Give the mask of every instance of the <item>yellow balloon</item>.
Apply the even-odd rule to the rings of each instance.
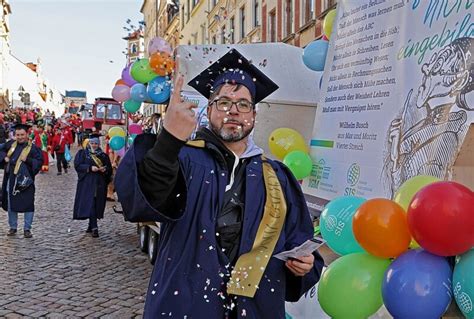
[[[113,127],[109,129],[108,134],[110,138],[115,137],[113,136],[118,136],[125,137],[126,135],[126,133],[123,128],[119,127]]]
[[[293,151],[302,151],[308,154],[308,149],[307,144],[305,140],[301,134],[294,130],[289,128],[278,128],[271,133],[268,140],[269,146],[271,153],[281,160],[289,153]]]
[[[323,22],[323,29],[324,33],[328,39],[332,36],[331,35],[335,19],[336,19],[336,13],[337,13],[335,9],[329,11],[326,15]]]
[[[413,198],[418,191],[422,188],[430,184],[435,182],[440,181],[440,179],[432,176],[424,175],[420,175],[411,178],[404,182],[397,191],[394,196],[393,200],[403,208],[406,213],[410,203]],[[412,238],[410,245],[410,249],[416,249],[421,246]]]
[[[411,178],[404,182],[397,191],[394,196],[393,200],[403,208],[407,212],[410,203],[413,198],[418,191],[422,188],[432,183],[440,181],[440,179],[432,176],[424,175],[420,175]]]

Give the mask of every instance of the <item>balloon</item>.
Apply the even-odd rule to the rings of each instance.
[[[395,195],[393,200],[397,203],[407,212],[410,203],[412,199],[419,190],[425,186],[435,182],[439,181],[439,179],[435,177],[426,175],[420,175],[411,178],[404,182],[397,191]],[[419,245],[413,238],[410,244],[410,248],[419,248]]]
[[[124,80],[120,79],[116,81],[115,86],[118,85],[127,85],[128,86],[126,82]]]
[[[322,40],[329,41],[329,39],[324,33],[321,38]]]
[[[108,130],[108,135],[111,139],[114,136],[118,136],[125,137],[126,135],[126,133],[124,129],[120,127],[113,127]]]
[[[312,162],[311,158],[307,153],[300,151],[293,151],[284,156],[283,163],[288,167],[295,177],[296,179],[300,180],[310,175],[312,168]]]
[[[122,79],[126,84],[126,85],[130,87],[137,83],[138,82],[134,80],[131,75],[130,72],[131,65],[127,65],[122,71],[121,77]]]
[[[464,186],[454,182],[445,182],[436,182],[426,186],[417,193],[410,204],[407,215],[409,228],[414,238],[423,248],[432,253],[441,256],[452,256],[464,253],[474,246],[474,193]]]
[[[322,274],[318,289],[318,297],[321,307],[327,314],[333,318],[352,318],[357,319],[367,318],[378,310],[382,305],[382,299],[381,288],[385,270],[390,264],[389,260],[381,259],[371,256],[366,253],[355,253],[343,256],[334,261]]]
[[[417,192],[425,186],[435,182],[440,181],[440,179],[432,176],[424,175],[420,175],[411,178],[404,182],[397,191],[394,196],[393,200],[397,203],[406,211],[407,211],[410,203],[413,198]]]
[[[134,113],[138,111],[141,106],[141,102],[138,102],[131,99],[130,99],[126,101],[125,101],[123,106],[126,111],[130,113]]]
[[[116,151],[116,155],[121,157],[122,158],[124,157],[125,153],[125,147],[121,148],[120,150]]]
[[[289,128],[278,128],[271,133],[269,137],[269,148],[272,154],[278,158],[282,160],[288,153],[298,150],[303,152],[308,153],[308,148],[305,140],[301,134],[294,130]]]
[[[131,134],[128,139],[128,144],[131,145],[132,145],[137,135],[138,134]]]
[[[167,53],[171,55],[173,50],[172,49],[170,45],[167,41],[160,37],[156,37],[151,40],[150,41],[148,47],[148,55],[151,56],[155,53],[158,52],[163,52]]]
[[[334,22],[336,18],[336,13],[337,13],[335,9],[329,11],[326,15],[323,22],[323,29],[324,33],[328,39],[330,38],[332,33]]]
[[[113,89],[111,94],[115,101],[122,102],[128,100],[130,97],[130,87],[129,87],[125,85],[116,85]]]
[[[324,69],[328,47],[329,42],[322,40],[315,40],[306,46],[303,51],[303,61],[306,66],[310,69],[316,71],[323,71]]]
[[[136,83],[138,84],[133,85],[130,90],[130,96],[132,100],[139,102],[144,102],[148,97],[146,91],[146,87],[145,85],[141,83]]]
[[[174,61],[170,56],[168,53],[161,52],[157,52],[150,56],[150,66],[153,71],[160,76],[166,76],[171,74],[173,70],[175,65]]]
[[[383,258],[392,258],[398,256],[408,249],[411,238],[407,222],[406,214],[400,206],[391,200],[380,198],[375,198],[367,201],[361,205],[355,214],[353,220],[353,229],[354,235],[359,244],[368,252],[375,256]]]
[[[118,136],[113,136],[109,141],[109,145],[112,150],[117,151],[121,149],[125,146],[125,141],[124,137]]]
[[[355,239],[352,228],[352,224],[353,216],[362,203],[367,201],[363,198],[352,196],[342,196],[334,199],[325,206],[320,218],[320,227],[322,236],[326,240],[328,245],[332,250],[341,255],[345,255],[357,252],[365,252]]]
[[[129,126],[129,133],[132,135],[142,134],[143,132],[141,125],[140,125],[136,123],[131,123]]]
[[[448,307],[451,301],[451,280],[452,272],[449,263],[445,258],[433,255],[428,252],[421,249],[410,250],[399,256],[388,268],[386,272],[382,287],[382,293],[385,306],[392,316],[396,318],[418,318],[423,319],[440,318]]]
[[[460,256],[456,260],[456,264],[454,268],[453,277],[453,289],[454,297],[459,308],[463,313],[466,318],[474,318],[474,309],[473,305],[474,301],[474,277],[473,273],[474,267],[474,250],[472,249],[464,254]]]
[[[167,78],[159,76],[158,76],[151,80],[148,84],[147,93],[150,99],[155,103],[160,104],[165,102],[169,99],[171,87],[170,82]]]
[[[138,59],[132,64],[130,73],[135,80],[141,83],[146,83],[150,81],[156,77],[156,73],[154,73],[150,66],[149,61],[149,59],[145,58],[141,59]]]

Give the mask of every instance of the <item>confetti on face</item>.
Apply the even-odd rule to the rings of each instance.
[[[176,290],[174,293],[175,296],[179,294],[178,290],[177,292]]]

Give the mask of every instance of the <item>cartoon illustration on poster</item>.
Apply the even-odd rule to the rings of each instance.
[[[421,66],[422,81],[418,88],[412,89],[408,92],[404,106],[400,114],[391,122],[388,132],[386,160],[384,167],[385,179],[388,196],[392,197],[403,182],[412,177],[419,175],[431,175],[442,179],[445,178],[467,130],[467,112],[474,111],[474,99],[470,95],[474,95],[473,57],[474,39],[465,37],[456,39],[431,56],[430,60]]]

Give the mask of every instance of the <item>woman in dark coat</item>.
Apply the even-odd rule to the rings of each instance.
[[[89,225],[86,232],[91,233],[93,237],[99,237],[98,230],[97,219],[103,219],[106,202],[107,190],[107,186],[111,179],[112,169],[110,161],[107,155],[103,152],[99,146],[99,137],[93,136],[88,141],[84,141],[84,148],[78,151],[74,160],[74,165],[78,175],[78,181],[74,205],[74,210],[73,219],[80,220],[89,219]]]

